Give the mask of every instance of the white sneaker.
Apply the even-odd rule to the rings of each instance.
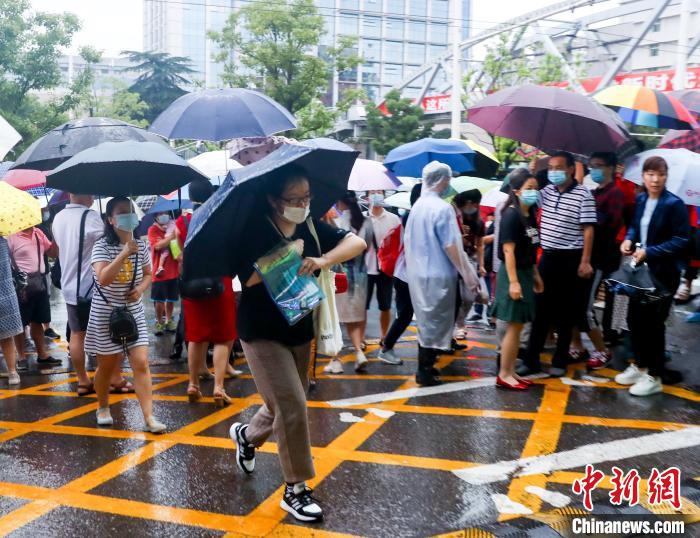
[[[161,422],[155,417],[152,415],[147,419],[145,421],[145,431],[152,433],[161,433],[165,432],[167,428],[166,425]]]
[[[397,357],[393,349],[385,351],[379,351],[378,357],[383,363],[391,365],[399,365],[403,364],[403,360]]]
[[[325,366],[323,370],[325,373],[332,374],[343,374],[343,367],[341,361],[338,359],[331,359],[328,365]]]
[[[16,372],[10,372],[8,375],[8,384],[11,386],[15,386],[20,384],[20,378],[19,374],[15,371]]]
[[[356,353],[355,370],[357,372],[365,372],[369,361],[366,357],[363,352],[359,351]]]
[[[662,392],[662,384],[660,378],[652,376],[644,373],[641,378],[633,385],[629,389],[630,394],[637,396],[646,396],[661,392]]]
[[[96,420],[98,426],[113,426],[113,419],[111,415],[109,407],[105,408],[99,408],[96,412]]]
[[[680,301],[688,301],[690,297],[691,290],[689,280],[683,279],[680,284],[674,297],[675,300]]]
[[[455,328],[453,332],[453,335],[454,339],[459,340],[464,340],[466,336],[463,328]]]
[[[632,363],[622,373],[618,374],[615,378],[615,382],[622,385],[633,385],[642,378],[642,376],[646,374],[646,372],[639,369],[636,364]]]

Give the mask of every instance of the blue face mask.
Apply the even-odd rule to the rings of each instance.
[[[120,214],[115,216],[115,227],[120,230],[128,232],[132,232],[137,228],[139,224],[139,220],[138,216],[134,213],[129,213],[125,214]]]
[[[561,185],[567,181],[566,171],[561,170],[548,170],[548,179],[553,185],[557,186]]]
[[[520,199],[523,204],[529,207],[538,203],[539,199],[539,194],[537,190],[531,189],[529,190],[525,190],[521,191],[520,195]]]
[[[605,181],[605,174],[603,169],[590,169],[590,176],[591,180],[598,184],[599,184]]]

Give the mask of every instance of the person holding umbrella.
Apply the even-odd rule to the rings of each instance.
[[[286,484],[280,506],[300,521],[317,522],[323,519],[323,511],[305,482],[315,475],[311,452],[306,403],[311,342],[315,336],[312,316],[308,315],[290,326],[267,291],[254,267],[255,262],[282,241],[303,240],[301,274],[308,275],[356,257],[367,248],[366,242],[352,233],[332,226],[309,216],[313,194],[308,174],[304,168],[294,163],[282,167],[267,175],[255,199],[250,223],[237,251],[238,276],[243,286],[237,325],[239,336],[255,382],[264,404],[248,424],[238,422],[231,425],[230,434],[237,446],[236,462],[239,468],[247,474],[253,473],[255,465],[255,452],[274,432],[278,445],[278,452],[284,478]]]
[[[107,204],[104,236],[95,243],[92,256],[96,292],[93,297],[85,341],[85,350],[97,356],[98,367],[94,382],[99,404],[96,416],[98,426],[112,426],[113,422],[109,408],[110,378],[123,359],[123,352],[128,350],[128,358],[133,371],[135,390],[144,416],[146,432],[163,433],[167,427],[152,414],[152,386],[148,360],[148,334],[142,296],[151,284],[151,261],[149,249],[145,241],[133,238],[133,230],[138,226],[139,220],[129,199],[125,197],[114,197]],[[134,318],[138,332],[136,340],[124,344],[116,343],[110,338],[110,318],[115,306],[125,306]]]

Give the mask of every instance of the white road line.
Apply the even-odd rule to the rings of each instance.
[[[502,494],[492,494],[491,498],[495,505],[499,513],[503,514],[526,515],[530,515],[534,512],[529,508],[521,504],[514,501],[507,496]]]
[[[613,461],[691,447],[700,445],[700,427],[691,427],[680,430],[658,433],[621,440],[584,445],[575,449],[546,455],[501,462],[495,464],[472,467],[452,471],[461,479],[471,484],[479,485],[503,481],[513,477],[541,474],[549,474],[555,471],[575,468],[608,461]]]
[[[488,377],[464,381],[444,384],[432,387],[421,387],[396,391],[365,395],[358,397],[339,400],[334,400],[326,402],[332,407],[344,407],[356,405],[365,405],[400,399],[417,397],[449,393],[495,385],[496,377]],[[527,378],[530,379],[536,379],[550,377],[546,374],[536,374]]]
[[[571,501],[570,497],[558,492],[550,491],[540,487],[530,485],[525,488],[525,491],[538,497],[552,506],[556,508],[562,508],[568,505]]]

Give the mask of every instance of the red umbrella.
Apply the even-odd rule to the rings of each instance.
[[[28,169],[14,169],[7,172],[3,178],[4,181],[16,188],[21,190],[26,191],[32,188],[41,187],[45,187],[46,183],[46,172]]]
[[[678,149],[686,149],[700,154],[700,131],[696,130],[669,130],[659,144],[659,148]]]

